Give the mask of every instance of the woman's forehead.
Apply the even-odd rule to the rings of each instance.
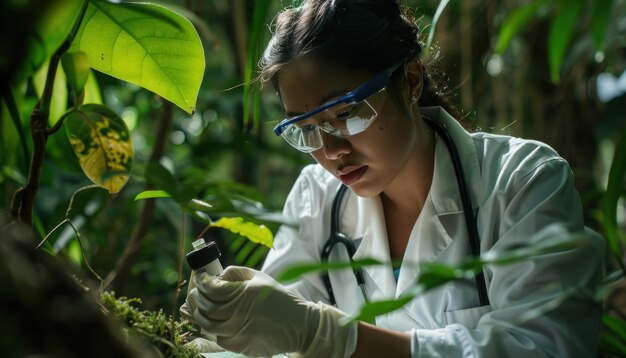
[[[369,78],[367,73],[352,71],[330,63],[313,59],[309,57],[303,57],[292,61],[283,68],[277,75],[278,83],[278,88],[284,106],[287,111],[301,111],[301,108],[288,108],[291,106],[299,107],[303,106],[312,107],[317,107],[356,88]]]

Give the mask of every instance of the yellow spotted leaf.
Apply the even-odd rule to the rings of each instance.
[[[81,106],[67,117],[64,124],[71,145],[86,176],[96,184],[106,189],[113,194],[119,192],[128,180],[134,154],[130,134],[126,125],[118,115],[105,106],[97,104],[86,104]]]
[[[273,233],[264,225],[258,225],[251,222],[246,222],[240,217],[224,217],[210,224],[212,225],[210,226],[223,228],[247,238],[251,242],[260,244],[271,248],[273,244]]]

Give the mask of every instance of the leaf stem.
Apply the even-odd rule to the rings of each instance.
[[[62,125],[64,121],[70,114],[74,113],[77,109],[73,107],[69,109],[65,112],[63,114],[54,125],[53,127],[49,128],[46,129],[46,135],[49,136],[55,133],[59,130]]]

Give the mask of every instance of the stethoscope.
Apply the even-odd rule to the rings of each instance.
[[[460,194],[472,257],[477,258],[480,254],[480,242],[477,227],[477,221],[472,206],[468,187],[464,176],[462,164],[456,147],[448,131],[444,125],[427,117],[422,116],[426,123],[430,125],[444,142],[450,155],[454,169],[456,179]],[[342,184],[338,188],[332,204],[330,235],[321,252],[321,263],[327,263],[331,252],[337,244],[343,245],[347,252],[351,263],[354,263],[353,257],[356,251],[356,247],[353,241],[346,235],[340,231],[339,224],[340,206],[348,187]],[[475,276],[480,306],[490,305],[488,297],[484,274],[481,270]],[[366,291],[363,270],[359,267],[354,267],[353,271],[365,301],[369,304],[369,298]],[[337,304],[328,271],[323,271],[321,277],[327,291],[330,303],[336,306]]]

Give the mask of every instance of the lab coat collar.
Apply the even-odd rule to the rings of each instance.
[[[412,231],[410,239],[404,256],[399,279],[397,285],[396,298],[403,294],[408,288],[413,286],[420,273],[420,269],[413,265],[404,265],[405,262],[417,263],[422,262],[436,262],[454,240],[467,240],[466,227],[464,223],[463,208],[457,183],[453,164],[449,151],[442,138],[438,137],[436,142],[433,178],[428,197],[421,214]],[[477,151],[472,138],[459,122],[440,107],[427,107],[419,109],[422,114],[442,124],[448,131],[457,149],[459,154],[474,210],[479,206],[481,198],[481,174]]]
[[[433,177],[429,197],[433,213],[432,219],[422,224],[429,226],[423,232],[430,233],[424,242],[418,244],[420,235],[414,226],[403,261],[422,262],[434,262],[457,236],[464,237],[463,232],[447,232],[453,228],[443,225],[441,218],[447,216],[444,221],[455,220],[456,216],[462,215],[463,211],[453,166],[448,150],[442,139],[438,137],[435,152],[435,161]],[[355,260],[370,258],[389,263],[390,258],[385,221],[380,196],[369,198],[356,197],[358,204],[352,208],[357,208],[354,236],[363,238],[354,256]],[[477,208],[480,198],[480,167],[476,150],[471,136],[458,122],[440,107],[424,107],[420,109],[421,114],[441,123],[447,128],[457,147],[470,192],[473,208]],[[390,299],[398,296],[414,283],[420,270],[401,268],[400,279],[397,285],[391,267],[386,265],[364,267],[364,271],[379,292],[370,292],[370,300]],[[439,236],[440,240],[431,241],[431,239]],[[457,220],[465,220],[461,217]],[[466,225],[462,225],[463,231]],[[348,225],[341,227],[352,227]]]
[[[472,138],[457,120],[440,107],[421,107],[420,113],[442,124],[449,132],[457,148],[470,194],[473,209],[477,208],[482,199],[481,184],[481,174],[477,151]],[[453,165],[449,152],[442,138],[437,138],[437,144],[435,150],[434,172],[430,192],[437,216],[451,213],[462,212],[463,210]]]
[[[367,258],[371,258],[384,263],[390,263],[390,258],[386,227],[381,201],[379,196],[368,198],[358,197],[357,232],[363,233],[363,238],[353,257],[356,260],[361,260]],[[364,271],[371,281],[377,286],[378,292],[370,292],[370,298],[373,300],[388,299],[395,297],[396,285],[392,270],[389,265],[365,266]]]

